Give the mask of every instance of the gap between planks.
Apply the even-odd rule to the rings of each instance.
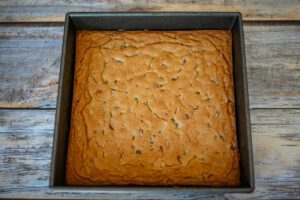
[[[24,198],[25,196],[29,198],[65,198],[69,197],[78,198],[99,198],[104,196],[108,198],[140,198],[144,197],[153,198],[180,198],[184,199],[204,197],[199,193],[189,193],[185,192],[174,194],[153,194],[145,193],[135,196],[135,194],[93,194],[86,192],[78,193],[53,191],[48,188],[48,184],[52,145],[53,137],[54,111],[39,111],[17,110],[13,111],[9,110],[0,110],[0,157],[4,158],[0,160],[0,177],[6,177],[0,180],[0,196],[7,198],[11,197]],[[286,198],[294,198],[300,195],[300,156],[300,140],[299,136],[300,126],[300,109],[273,109],[275,110],[268,109],[264,110],[252,110],[251,117],[256,184],[256,189],[253,193],[239,194],[237,193],[218,196],[213,196],[221,199]]]
[[[28,26],[39,27],[58,26],[64,26],[65,21],[57,22],[47,21],[37,22],[33,21],[21,22],[17,21],[1,22],[0,20],[0,26],[5,26],[24,27]],[[267,25],[281,26],[286,25],[300,25],[300,20],[261,20],[259,21],[255,20],[253,21],[243,21],[243,24],[246,25],[253,25],[257,26],[262,25],[262,26]]]
[[[119,1],[104,0],[95,2],[79,0],[73,1],[41,1],[39,2],[31,0],[26,1],[18,0],[12,0],[8,1],[4,1],[0,3],[0,21],[6,22],[15,21],[39,21],[37,22],[52,21],[57,22],[64,21],[65,13],[70,12],[116,12],[120,11],[125,12],[179,12],[240,12],[243,14],[244,20],[250,21],[263,20],[299,20],[300,18],[299,12],[300,4],[294,0],[287,0],[279,2],[276,2],[272,0],[256,1],[242,1],[232,0],[228,1],[220,0],[214,0],[212,5],[211,0],[202,0],[201,2],[193,0],[155,0],[151,1],[145,0],[117,0]]]
[[[47,23],[40,27],[41,23],[32,23],[32,26],[23,26],[28,23],[20,23],[16,26],[9,24],[5,25],[2,23],[0,31],[0,107],[5,108],[56,108],[56,103],[58,80],[58,76],[60,64],[62,38],[63,32],[63,23],[56,23],[51,27],[51,23]],[[254,23],[250,22],[246,22],[244,27],[248,77],[248,86],[249,92],[250,108],[254,109],[259,108],[300,108],[300,84],[299,80],[300,76],[300,70],[299,66],[300,60],[300,22],[287,22],[283,24],[279,23],[260,22]]]

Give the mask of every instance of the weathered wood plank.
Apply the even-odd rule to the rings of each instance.
[[[52,138],[53,137],[54,111],[21,111],[23,110],[6,111],[0,110],[0,164],[0,197],[2,197],[5,191],[12,187],[16,187],[12,191],[28,187],[32,189],[38,187],[46,187],[48,184],[49,162],[51,158]]]
[[[83,193],[75,192],[71,193],[61,192],[55,192],[48,189],[48,185],[54,118],[55,110],[2,110],[0,112],[0,159],[0,197],[35,198],[92,198],[127,199],[157,198],[162,199],[181,198],[186,199],[191,198],[208,197],[207,195],[198,193],[182,193],[178,194],[170,193],[145,193],[115,194]],[[227,194],[223,196],[219,196],[215,195],[210,197],[233,199],[263,199],[296,198],[300,196],[300,109],[256,109],[251,111],[251,116],[256,183],[256,189],[254,193],[248,194]]]
[[[5,25],[0,27],[0,107],[55,107],[57,95],[58,79],[63,31],[63,26],[51,26],[47,27],[33,26],[26,27],[20,26],[9,26]]]
[[[18,26],[0,25],[0,107],[31,107],[56,108],[57,89],[63,29],[62,25],[38,26]],[[251,23],[246,23],[244,28],[245,32],[246,54],[247,60],[250,104],[250,108],[300,108],[300,24],[295,23],[291,24],[276,25]]]
[[[300,23],[293,25],[284,25],[249,24],[244,27],[245,33],[246,55],[248,74],[248,79],[250,103],[250,108],[287,108],[300,107]]]
[[[112,1],[108,0],[96,1],[85,1],[81,0],[75,1],[61,1],[63,0],[53,1],[48,0],[40,1],[33,1],[12,0],[8,1],[0,1],[0,21],[5,22],[13,22],[17,21],[26,22],[37,22],[52,21],[59,22],[64,21],[64,14],[71,11],[80,12],[93,12],[116,11],[134,11],[143,12],[180,11],[193,12],[197,11],[214,12],[240,12],[244,15],[244,20],[300,20],[300,5],[299,1],[295,0],[276,1],[270,0],[259,1],[259,0],[250,1],[228,0],[230,1],[217,0],[213,1],[209,0],[198,1],[192,0],[155,0],[151,1],[145,0],[124,0]]]

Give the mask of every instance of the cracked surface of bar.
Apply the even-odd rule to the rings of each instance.
[[[78,31],[76,39],[76,61],[71,123],[67,160],[66,175],[66,182],[70,185],[192,185],[215,186],[234,186],[239,185],[240,179],[238,151],[236,133],[232,61],[232,45],[231,32],[223,30],[196,30],[192,31]]]

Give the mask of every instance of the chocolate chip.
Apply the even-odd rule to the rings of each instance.
[[[188,119],[189,119],[189,115],[187,114],[185,114],[185,118]]]
[[[110,124],[109,123],[109,128],[112,130],[114,130],[113,126]]]
[[[180,159],[181,158],[178,154],[177,159],[177,161],[180,163],[182,163]]]
[[[172,81],[176,81],[178,79],[178,75],[177,77],[173,77],[172,80]]]
[[[160,148],[161,153],[163,153],[163,147],[161,145]]]
[[[134,98],[137,103],[139,103],[139,99],[136,97]]]
[[[136,154],[139,155],[143,154],[142,153],[140,150],[136,150]]]
[[[174,118],[171,119],[174,124],[175,124],[176,128],[179,128],[179,124],[176,122]]]
[[[234,150],[235,152],[235,148],[233,144],[232,145],[231,143],[230,148],[233,152]]]
[[[220,137],[222,141],[224,141],[224,137],[221,135],[218,136]]]

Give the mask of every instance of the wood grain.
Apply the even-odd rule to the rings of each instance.
[[[62,25],[39,26],[32,25],[24,27],[22,26],[11,26],[1,24],[0,30],[0,107],[12,108],[19,107],[25,107],[56,108],[56,103],[57,91],[63,31]],[[250,104],[250,108],[300,108],[300,102],[300,24],[296,23],[291,24],[273,25],[266,23],[246,23],[244,27],[245,31],[246,54],[247,60]]]
[[[190,193],[136,193],[116,194],[84,193],[74,192],[70,193],[64,192],[55,192],[48,189],[48,184],[54,120],[55,110],[12,110],[0,109],[0,159],[0,178],[0,197],[7,198],[11,197],[24,198],[84,198],[137,199],[153,198],[166,199],[177,198],[188,199],[192,198],[197,199],[201,197],[216,197],[222,199],[233,199],[290,198],[288,199],[300,197],[300,109],[256,109],[251,111],[251,118],[255,169],[256,183],[256,189],[254,193],[248,194],[230,194],[209,196],[205,194],[189,192]]]
[[[296,0],[275,1],[271,0],[266,0],[262,1],[258,0],[247,1],[233,0],[213,0],[215,1],[207,0],[155,0],[151,1],[145,0],[115,0],[117,1],[105,0],[94,1],[74,0],[63,1],[61,0],[53,1],[47,0],[39,1],[31,0],[27,1],[17,0],[12,0],[8,1],[0,1],[0,21],[5,22],[46,22],[44,21],[60,22],[64,21],[65,13],[72,11],[75,12],[93,12],[116,11],[158,12],[165,11],[180,11],[197,12],[201,11],[210,12],[242,12],[245,21],[256,20],[300,20],[300,3]]]
[[[63,30],[63,26],[34,26],[34,25],[27,27],[22,26],[2,25],[0,29],[0,107],[55,107],[57,93],[59,69],[60,64]]]
[[[291,23],[282,21],[300,20],[300,4],[299,0],[274,1],[270,0],[259,1],[219,0],[150,0],[102,0],[94,1],[72,0],[41,1],[31,0],[26,1],[18,0],[0,1],[0,198],[36,198],[61,199],[65,198],[94,199],[197,199],[201,197],[223,199],[296,199],[300,197],[300,69],[300,21]],[[244,21],[256,21],[245,23],[245,37],[251,117],[256,183],[256,191],[250,194],[230,194],[209,196],[201,193],[133,193],[121,194],[66,192],[59,192],[51,191],[48,187],[53,134],[53,128],[56,102],[61,49],[63,32],[63,24],[65,13],[70,11],[93,12],[114,11],[135,11],[139,12],[160,11],[237,11],[242,13]],[[46,22],[48,23],[27,23],[29,22]],[[13,22],[7,24],[2,22]],[[60,22],[55,24],[49,22]]]
[[[246,50],[246,58],[248,75],[249,95],[251,108],[300,108],[300,28],[300,24],[298,23],[294,25],[284,24],[264,24],[250,23],[244,26]]]

